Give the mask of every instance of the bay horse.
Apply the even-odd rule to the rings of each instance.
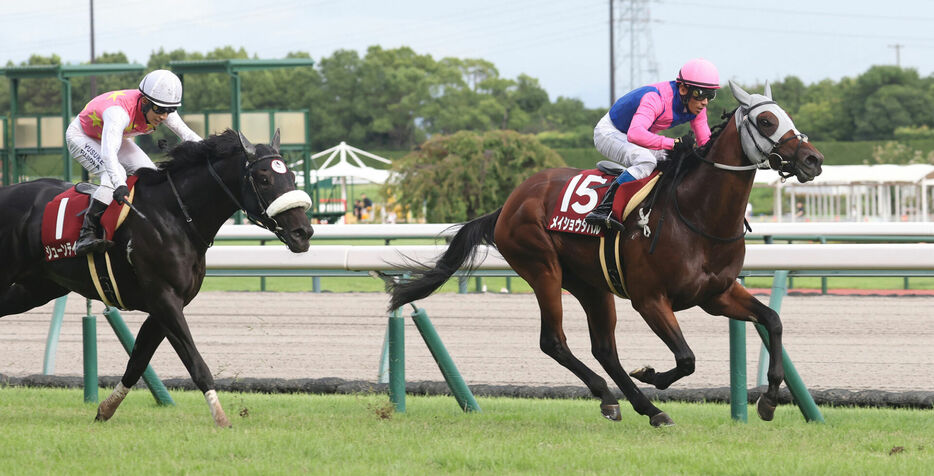
[[[428,296],[462,267],[473,268],[479,244],[494,245],[516,273],[531,285],[541,311],[540,349],[582,380],[594,396],[601,400],[601,415],[616,422],[621,419],[618,401],[604,380],[574,356],[568,346],[562,326],[562,287],[578,299],[587,317],[593,355],[639,414],[649,417],[652,426],[672,425],[672,419],[651,403],[630,377],[662,389],[694,371],[696,360],[682,334],[674,312],[698,306],[710,314],[762,324],[769,332],[768,389],[757,402],[758,415],[765,421],[772,420],[784,371],[782,364],[782,325],[777,313],[756,299],[737,280],[744,261],[744,214],[757,168],[773,168],[785,178],[793,176],[803,183],[820,174],[823,156],[794,126],[787,114],[772,99],[768,83],[763,95],[747,93],[731,82],[732,91],[740,105],[725,122],[714,128],[712,139],[702,148],[667,161],[653,204],[642,201],[643,211],[650,208],[646,228],[632,212],[624,225],[618,248],[630,304],[674,354],[676,367],[660,373],[648,366],[627,374],[619,360],[615,339],[616,315],[614,298],[601,270],[599,237],[548,231],[548,216],[562,196],[563,186],[581,170],[568,168],[548,169],[533,175],[515,189],[500,209],[464,224],[432,267],[409,262],[406,266],[411,279],[390,284],[390,310]]]
[[[238,210],[243,210],[252,221],[273,231],[294,253],[307,251],[313,230],[305,211],[312,204],[306,192],[296,190],[294,173],[288,169],[279,152],[280,136],[277,130],[271,144],[252,145],[241,133],[228,130],[200,142],[183,142],[167,153],[171,158],[158,164],[158,169],[139,169],[134,190],[133,210],[113,236],[114,246],[108,250],[114,275],[124,307],[149,313],[138,332],[124,375],[114,392],[99,405],[96,421],[107,421],[145,370],[161,341],[168,339],[189,372],[195,385],[203,392],[217,426],[231,426],[217,398],[213,376],[194,343],[182,309],[197,295],[205,275],[205,254],[223,223]],[[75,184],[54,179],[40,179],[0,188],[0,255],[5,263],[0,270],[0,317],[24,312],[73,291],[91,299],[101,300],[90,276],[88,261],[85,255],[47,262],[39,234],[46,203]]]

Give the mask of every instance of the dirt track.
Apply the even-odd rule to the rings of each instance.
[[[349,380],[376,381],[387,318],[384,312],[387,297],[379,293],[339,294],[204,292],[187,308],[188,321],[196,343],[216,377],[339,378]],[[934,390],[934,297],[883,297],[787,296],[782,307],[785,347],[809,389]],[[488,294],[436,295],[419,304],[424,307],[468,384],[547,385],[582,385],[576,377],[538,350],[539,322],[537,304],[531,295]],[[696,373],[671,386],[676,389],[723,387],[729,385],[727,319],[710,316],[697,309],[678,313],[683,332],[697,359]],[[52,304],[23,314],[0,319],[0,374],[17,377],[41,373]],[[624,367],[630,370],[647,363],[663,371],[675,365],[671,353],[626,302],[618,300],[618,348]],[[70,295],[55,364],[56,375],[80,375],[82,371],[81,344],[81,318],[85,313],[85,301],[77,295]],[[406,320],[406,378],[411,381],[443,379],[410,318]],[[591,355],[584,313],[571,296],[565,296],[565,331],[574,354],[601,375],[605,375]],[[121,375],[128,358],[102,315],[97,318],[100,376]],[[151,362],[161,378],[188,378],[188,374],[169,344],[163,343]],[[759,350],[757,333],[747,328],[749,385],[754,383]],[[134,334],[145,316],[138,312],[122,313]],[[94,311],[100,313],[104,305],[95,302]]]

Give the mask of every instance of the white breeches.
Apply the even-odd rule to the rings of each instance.
[[[651,150],[629,142],[626,134],[615,127],[607,112],[594,128],[594,145],[602,155],[611,160],[622,164],[635,179],[641,179],[647,177],[656,167],[657,161],[666,159],[668,153],[664,150]]]
[[[132,174],[142,168],[156,168],[151,159],[132,139],[124,138],[117,153],[117,164],[108,164],[101,152],[101,142],[85,134],[77,118],[69,125],[65,135],[68,148],[70,153],[89,173],[100,177],[100,188],[92,195],[94,199],[109,205],[113,200],[113,191],[117,186],[125,184],[127,175]]]

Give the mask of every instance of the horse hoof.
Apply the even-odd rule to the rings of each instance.
[[[232,425],[225,415],[220,415],[220,417],[215,419],[215,423],[217,427],[222,428],[230,428],[233,426]]]
[[[660,412],[650,418],[650,423],[653,427],[674,426],[675,424],[671,418],[664,412]]]
[[[620,408],[618,404],[601,404],[601,412],[604,417],[612,421],[620,421],[621,417]]]
[[[760,418],[764,421],[772,421],[776,407],[765,394],[762,394],[757,401],[757,412]]]
[[[110,416],[106,416],[102,414],[100,408],[99,408],[96,415],[95,420],[97,422],[105,422],[109,420]]]
[[[629,373],[630,376],[644,383],[650,384],[654,384],[655,370],[650,366],[645,366],[641,368],[633,371]]]

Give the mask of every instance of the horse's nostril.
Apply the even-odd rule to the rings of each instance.
[[[311,230],[303,228],[297,228],[292,231],[294,237],[300,240],[305,240],[310,238],[311,234]]]

